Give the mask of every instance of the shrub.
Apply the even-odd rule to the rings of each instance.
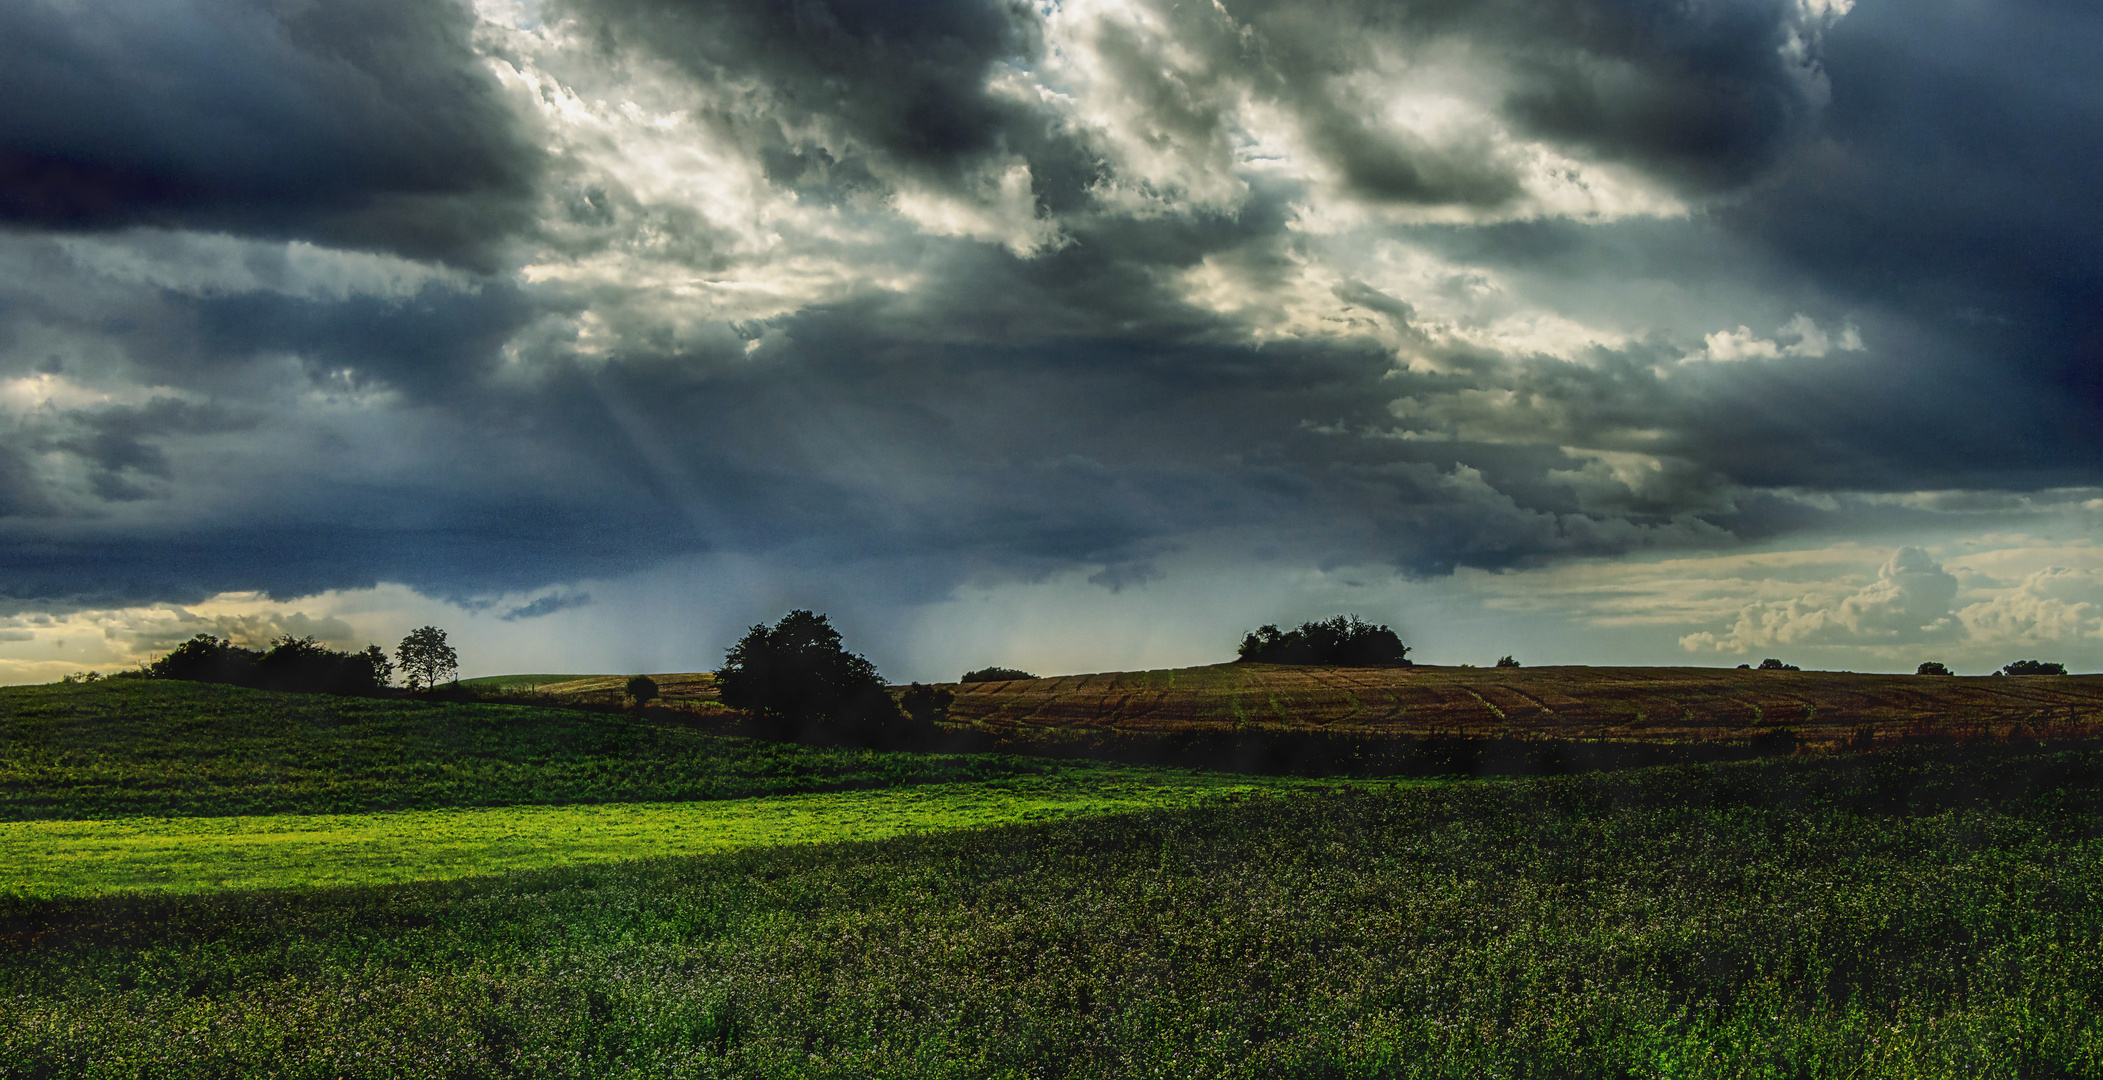
[[[2011,662],[2002,668],[2000,673],[2008,676],[2027,675],[2063,675],[2067,673],[2064,665],[2056,662],[2046,662],[2032,659]]]
[[[1916,675],[1927,676],[1949,676],[1954,673],[1943,663],[1934,661],[1928,661],[1920,664],[1916,671]]]
[[[1411,651],[1388,626],[1364,623],[1355,614],[1302,624],[1298,629],[1282,633],[1275,625],[1266,625],[1245,636],[1238,651],[1238,661],[1289,664],[1355,666],[1412,666],[1406,655]]]
[[[757,624],[726,653],[724,666],[715,673],[722,704],[747,711],[762,733],[771,737],[801,741],[883,745],[899,740],[898,709],[873,665],[863,657],[846,651],[826,616],[800,610],[790,612],[772,628]]]
[[[638,674],[628,680],[625,687],[627,696],[632,699],[638,709],[644,706],[650,701],[659,698],[659,689],[656,683],[647,676]]]
[[[973,683],[1037,679],[1037,675],[1022,670],[993,666],[965,673],[960,679],[960,683]]]

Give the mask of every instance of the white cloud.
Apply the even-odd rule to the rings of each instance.
[[[1681,362],[1726,362],[1794,357],[1819,358],[1835,351],[1862,351],[1865,347],[1858,328],[1852,323],[1844,324],[1836,335],[1821,328],[1808,316],[1798,314],[1778,329],[1772,338],[1760,338],[1749,327],[1741,325],[1733,330],[1723,330],[1706,335],[1704,350],[1686,355]]]
[[[1681,646],[1691,651],[1711,650],[1732,653],[1779,645],[1905,644],[1944,641],[1960,635],[1963,630],[1950,611],[1959,588],[1959,581],[1922,548],[1909,546],[1898,549],[1879,569],[1876,580],[1850,594],[1838,597],[1820,591],[1778,602],[1756,603],[1742,608],[1730,630],[1721,635],[1704,631],[1682,637]]]
[[[2057,643],[2074,639],[2103,637],[2103,571],[2052,566],[2029,574],[2015,587],[1963,608],[1957,614],[1971,636],[1978,641],[2012,645]]]

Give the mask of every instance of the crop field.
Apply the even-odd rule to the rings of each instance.
[[[2103,752],[1971,745],[1492,782],[1307,791],[1185,807],[865,841],[771,847],[411,884],[79,899],[0,899],[0,1077],[1328,1077],[2071,1077],[2103,1074]]]
[[[1811,748],[1858,747],[1922,738],[2090,738],[2103,736],[2103,675],[1932,677],[1841,672],[1674,668],[1543,667],[1533,668],[1346,668],[1233,663],[1188,668],[1102,673],[1002,682],[943,684],[957,695],[949,710],[950,726],[1018,743],[1049,742],[1100,735],[1138,736],[1207,733],[1321,732],[1372,738],[1557,739],[1666,744],[1738,742],[1786,731]],[[619,703],[626,676],[507,676],[472,682],[517,693],[529,686],[548,703],[608,706]],[[694,673],[654,675],[669,709],[723,726],[730,714],[716,705],[713,676]]]
[[[286,813],[342,813],[465,806],[684,801],[979,781],[1054,773],[1067,765],[1008,755],[916,755],[727,738],[673,719],[643,718],[550,708],[274,693],[222,685],[154,680],[106,680],[95,684],[0,687],[0,821]]]
[[[1922,736],[2075,738],[2103,735],[2103,676],[1954,677],[1688,668],[1356,668],[1225,664],[1202,667],[957,685],[950,722],[994,733],[1017,735],[1106,732],[1137,734],[1250,731],[1325,731],[1358,735],[1524,739],[1585,739],[1670,743],[1741,740],[1784,729],[1811,746],[1863,745]]]
[[[290,814],[0,823],[0,895],[50,898],[132,892],[193,893],[234,889],[303,888],[432,880],[767,846],[874,838],[1045,819],[1191,805],[1204,799],[1340,786],[1323,782],[1100,765],[1065,768],[1055,774],[972,784],[928,784],[816,794],[687,802],[485,807],[360,814]]]

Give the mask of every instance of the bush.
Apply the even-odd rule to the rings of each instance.
[[[2063,675],[2067,674],[2064,664],[2054,662],[2046,662],[2033,659],[2013,661],[2002,668],[2000,674],[2012,676],[2025,675]]]
[[[993,666],[965,673],[960,679],[960,683],[973,683],[1037,679],[1037,675],[1022,670]]]
[[[1401,643],[1397,635],[1386,626],[1366,623],[1353,614],[1304,624],[1294,631],[1282,632],[1274,625],[1266,625],[1243,637],[1237,661],[1285,664],[1356,666],[1412,666],[1406,655],[1412,648]]]
[[[635,675],[626,682],[626,694],[635,704],[638,710],[650,701],[659,698],[659,689],[656,683],[646,675]]]
[[[1928,661],[1920,664],[1916,671],[1916,675],[1927,676],[1950,676],[1954,673],[1943,663],[1934,661]]]
[[[747,711],[762,734],[770,737],[816,743],[843,743],[878,746],[901,740],[898,709],[873,665],[863,657],[847,652],[825,616],[799,609],[789,613],[772,628],[757,624],[726,653],[724,666],[715,673],[722,704]]]

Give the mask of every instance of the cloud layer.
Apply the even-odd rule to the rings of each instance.
[[[1075,574],[1105,590],[1145,589],[1191,552],[1282,567],[1383,566],[1406,577],[2011,522],[2042,492],[2096,483],[2103,222],[2075,179],[2103,159],[2089,13],[1806,0],[1176,4],[1161,0],[707,3],[620,0],[462,4],[35,1],[0,14],[0,85],[20,106],[0,124],[0,605],[15,613],[110,610],[254,591],[287,598],[393,581],[468,605],[506,594],[515,624],[558,614],[583,582],[707,556],[809,571],[868,566],[867,604],[929,605],[970,587]],[[1764,601],[1700,644],[1915,642],[2086,622],[2084,583],[2048,577],[1965,608],[1926,555],[1901,553],[1876,580],[1830,596]]]

